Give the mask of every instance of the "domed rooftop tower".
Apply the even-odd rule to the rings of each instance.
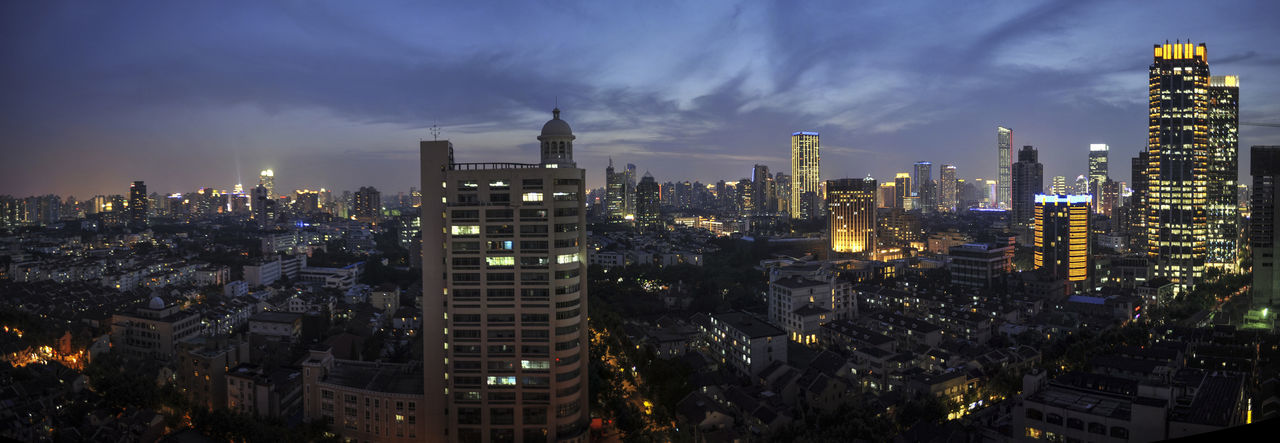
[[[541,134],[538,138],[540,142],[541,164],[548,167],[566,167],[571,168],[576,167],[572,154],[574,136],[568,123],[560,118],[560,111],[558,107],[552,110],[553,118],[544,124]]]

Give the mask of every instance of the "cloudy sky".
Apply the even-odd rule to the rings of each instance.
[[[158,192],[255,184],[258,169],[274,168],[278,189],[375,186],[387,193],[406,190],[418,181],[417,144],[437,123],[463,161],[536,161],[536,134],[557,101],[578,137],[574,155],[593,185],[600,186],[608,158],[650,171],[661,181],[687,179],[708,182],[746,177],[755,162],[786,172],[790,132],[821,131],[823,178],[872,175],[884,179],[920,160],[955,164],[962,178],[994,177],[996,125],[1015,128],[1015,145],[1036,145],[1048,176],[1083,174],[1089,142],[1111,144],[1115,179],[1129,180],[1128,160],[1145,145],[1147,72],[1153,43],[1179,39],[1206,43],[1212,73],[1241,75],[1241,121],[1280,123],[1280,2],[908,1],[879,2],[557,1],[468,2],[170,1],[59,2],[9,1],[0,4],[0,195],[125,193],[130,181],[142,179]],[[1240,166],[1247,175],[1248,145],[1280,144],[1280,128],[1243,127]]]

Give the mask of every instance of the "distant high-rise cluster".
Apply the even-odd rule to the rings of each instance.
[[[816,215],[820,194],[820,154],[819,133],[815,132],[801,131],[792,133],[791,140],[791,165],[792,175],[791,179],[790,214],[793,219],[811,219]]]

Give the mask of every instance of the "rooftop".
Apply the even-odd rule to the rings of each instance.
[[[712,317],[717,320],[726,324],[730,327],[739,331],[751,338],[755,338],[779,336],[785,336],[786,333],[781,329],[769,323],[750,314],[742,312],[732,312],[728,313],[713,314]]]
[[[424,375],[419,368],[415,369],[404,365],[389,364],[343,360],[336,360],[334,366],[323,382],[341,386],[378,392],[401,394],[422,394],[424,390]]]

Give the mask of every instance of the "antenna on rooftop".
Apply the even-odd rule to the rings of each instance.
[[[430,129],[430,132],[433,136],[433,141],[438,141],[438,138],[441,133],[441,131],[437,124],[434,123]]]

